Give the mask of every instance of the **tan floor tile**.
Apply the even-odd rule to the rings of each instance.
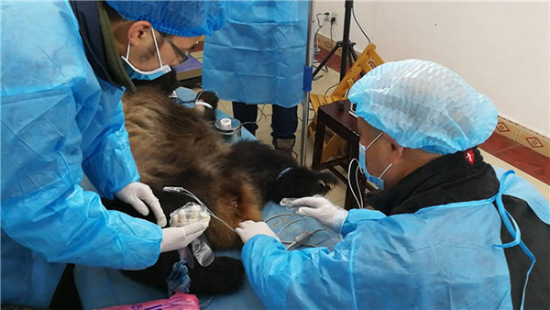
[[[498,122],[495,131],[496,132],[514,141],[517,139],[520,129],[518,125],[504,118],[500,117],[498,117]]]
[[[525,146],[530,149],[535,151],[547,157],[550,157],[550,139],[541,135],[520,127],[519,132],[517,139],[517,142]]]
[[[220,100],[218,104],[218,109],[219,109],[223,112],[231,116],[233,115],[231,103],[230,101],[222,100]]]

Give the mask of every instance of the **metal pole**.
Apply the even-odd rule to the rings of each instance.
[[[303,87],[304,93],[304,98],[302,102],[302,133],[301,150],[300,165],[305,166],[306,164],[306,151],[307,129],[308,122],[309,116],[309,96],[311,91],[314,51],[314,36],[312,24],[313,22],[313,0],[309,0],[308,11],[308,25],[306,57],[306,64],[304,68],[304,83]]]

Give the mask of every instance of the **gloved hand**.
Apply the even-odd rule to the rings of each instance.
[[[235,230],[240,237],[243,243],[246,243],[250,239],[256,235],[265,235],[273,237],[280,241],[278,237],[264,221],[255,222],[251,220],[246,220],[248,221],[241,222]]]
[[[171,227],[162,229],[162,233],[163,237],[161,244],[161,252],[171,251],[183,248],[190,244],[194,240],[200,236],[206,229],[208,227],[208,223],[202,222],[196,222],[180,227]]]
[[[342,225],[348,214],[348,211],[335,205],[323,196],[314,196],[312,197],[306,197],[297,199],[291,202],[291,207],[299,207],[296,212],[297,214],[309,216],[314,218],[324,225],[330,227],[336,232],[340,232]]]
[[[148,204],[157,219],[157,224],[162,227],[166,226],[167,222],[166,216],[165,216],[158,200],[148,185],[140,182],[134,182],[127,185],[115,194],[116,197],[122,201],[132,205],[136,211],[145,216],[149,215],[149,210],[147,206]]]

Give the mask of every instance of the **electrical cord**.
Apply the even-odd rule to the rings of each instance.
[[[337,83],[333,85],[328,88],[327,89],[324,94],[326,97],[327,95],[329,90],[337,86],[338,85],[340,84],[338,83]]]
[[[324,27],[324,23],[327,21],[325,20],[322,25],[318,17],[323,15],[328,16],[329,12],[324,12],[326,13],[317,13],[316,15],[318,28],[315,33],[314,38],[314,40],[315,44],[314,49],[316,55],[319,51],[320,52],[318,36],[319,31]],[[313,81],[317,81],[325,75],[319,75],[314,77],[313,76]],[[323,71],[328,72],[328,68],[325,64],[322,69]],[[316,69],[317,69],[316,65],[312,66]],[[332,29],[332,25],[331,23],[331,27]]]
[[[318,35],[319,31],[323,28],[324,24],[324,21],[322,25],[319,19],[320,14],[321,15],[324,15],[324,13],[317,13],[316,16],[317,20],[318,28],[315,33],[314,38],[315,45],[314,47],[314,51],[317,51],[319,48]]]
[[[347,177],[348,185],[355,200],[358,206],[362,209],[363,207],[363,199],[359,184],[358,176],[359,166],[358,160],[354,157],[350,162],[348,166],[348,167]],[[354,188],[351,183],[351,169],[352,165],[356,160],[358,164],[358,165],[355,171],[355,179],[357,187],[358,188]],[[356,196],[355,189],[357,189],[357,194]]]
[[[352,14],[355,21],[359,28],[363,34],[367,39],[369,44],[371,44],[371,41],[369,37],[362,28],[357,19],[355,15],[355,12],[353,6],[352,9]]]
[[[259,119],[253,122],[243,122],[241,125],[243,126],[249,124],[259,124],[263,118],[268,116],[264,111],[266,105],[264,104],[259,110]]]
[[[330,30],[330,41],[331,47],[330,47],[332,50],[333,46],[333,28],[334,22],[331,21]]]

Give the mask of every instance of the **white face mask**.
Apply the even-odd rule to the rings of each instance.
[[[359,146],[359,165],[361,168],[367,179],[371,182],[381,190],[385,189],[384,188],[384,182],[382,176],[392,167],[393,163],[390,163],[382,173],[379,177],[375,177],[368,172],[366,165],[366,151],[381,137],[383,133],[381,131],[380,134],[366,147],[360,143]]]
[[[128,42],[126,57],[122,56],[121,57],[124,61],[126,71],[130,79],[147,80],[153,80],[171,71],[171,67],[167,65],[162,65],[162,62],[157,42],[155,33],[153,28],[151,28],[154,42],[158,58],[159,64],[159,68],[152,70],[148,71],[144,71],[137,68],[131,64],[129,60],[130,46],[130,42]]]

